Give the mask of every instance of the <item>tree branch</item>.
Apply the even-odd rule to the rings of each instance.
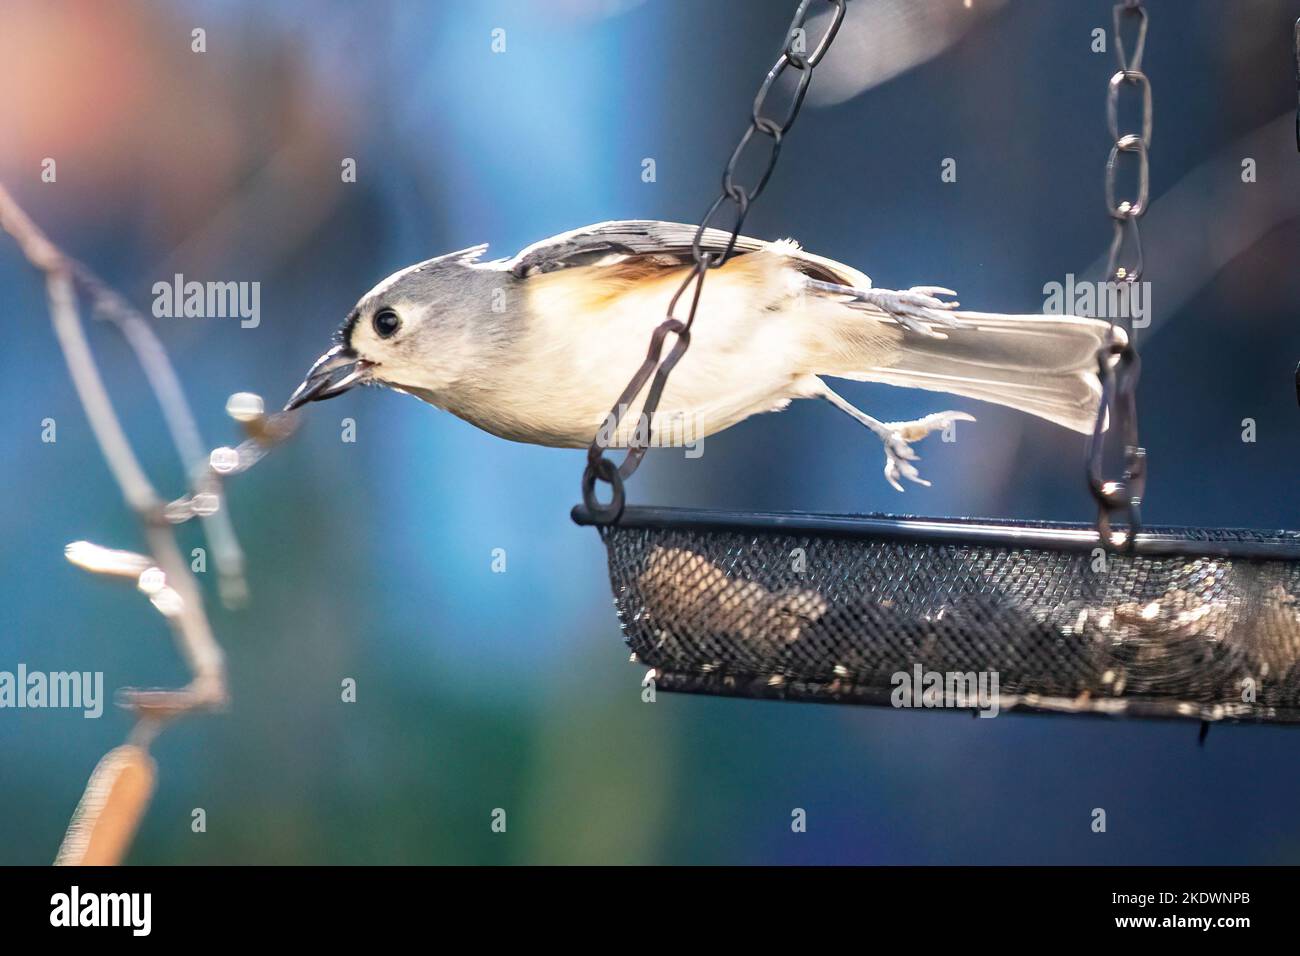
[[[14,238],[26,258],[45,275],[51,321],[74,386],[102,454],[127,503],[141,521],[149,554],[116,551],[77,541],[67,547],[68,560],[87,570],[134,579],[172,628],[178,649],[190,670],[191,682],[179,690],[125,690],[122,699],[137,717],[130,744],[107,755],[91,777],[58,856],[59,863],[118,862],[129,847],[131,837],[152,793],[152,763],[146,749],[164,723],[189,712],[221,708],[228,700],[224,656],[205,611],[201,589],[177,543],[172,525],[199,516],[212,545],[224,595],[236,600],[244,595],[243,556],[223,507],[221,478],[250,468],[273,445],[289,437],[296,423],[296,413],[261,414],[259,400],[254,410],[239,415],[249,436],[237,449],[220,449],[207,455],[176,372],[146,318],[83,266],[61,253],[0,184],[0,228]],[[96,313],[110,319],[131,345],[160,404],[173,441],[190,475],[191,493],[166,504],[147,477],[118,418],[85,335],[76,299],[78,286],[85,291]],[[149,779],[126,785],[116,783],[125,753],[135,774]]]

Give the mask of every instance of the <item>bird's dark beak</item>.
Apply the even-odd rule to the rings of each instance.
[[[371,363],[358,357],[352,349],[342,345],[336,345],[318,359],[285,405],[285,411],[294,410],[311,401],[321,401],[334,397],[367,380]]]

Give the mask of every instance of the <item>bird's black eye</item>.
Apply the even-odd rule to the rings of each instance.
[[[386,339],[394,335],[401,325],[401,320],[397,313],[391,308],[385,308],[376,313],[372,320],[372,325],[377,335],[381,338]]]

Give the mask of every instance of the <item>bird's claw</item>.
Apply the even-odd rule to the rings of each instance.
[[[918,469],[911,463],[920,460],[910,443],[922,439],[932,432],[945,430],[959,421],[975,421],[975,417],[965,412],[947,411],[932,414],[916,421],[889,423],[885,425],[889,432],[882,438],[886,455],[885,478],[895,490],[902,492],[901,477],[928,488],[932,483],[920,477]]]
[[[886,457],[884,472],[886,479],[895,490],[902,492],[904,488],[899,479],[903,478],[928,487],[930,482],[920,477],[917,468],[912,462],[920,459],[900,434],[896,432],[884,439],[884,446]]]
[[[966,412],[946,411],[931,414],[917,420],[906,422],[888,423],[887,426],[891,431],[900,435],[908,442],[917,441],[936,431],[943,431],[959,421],[975,422],[975,417]]]
[[[957,293],[953,290],[944,287],[934,286],[915,286],[906,291],[909,293],[932,298],[942,295],[943,296],[955,297]],[[929,307],[949,310],[957,308],[960,303],[955,300],[950,302],[945,302],[935,299],[936,304]]]
[[[906,328],[916,333],[930,337],[940,337],[942,333],[936,332],[932,326],[955,328],[960,326],[960,321],[950,313],[960,305],[955,301],[944,301],[936,297],[940,295],[952,296],[957,293],[945,288],[934,286],[918,286],[905,291],[873,290],[875,294],[871,301]]]

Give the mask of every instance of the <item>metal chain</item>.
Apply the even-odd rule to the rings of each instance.
[[[1120,69],[1108,80],[1107,117],[1113,144],[1106,165],[1104,188],[1107,208],[1113,222],[1113,236],[1108,257],[1106,281],[1132,284],[1140,281],[1145,266],[1138,220],[1147,212],[1149,196],[1149,155],[1153,118],[1151,85],[1142,68],[1149,18],[1141,0],[1125,0],[1113,7],[1114,46]],[[1122,345],[1116,333],[1118,316],[1112,314],[1107,344],[1097,353],[1102,394],[1090,444],[1086,469],[1089,487],[1099,506],[1097,526],[1102,546],[1112,546],[1112,519],[1122,511],[1127,527],[1124,548],[1131,551],[1141,527],[1141,506],[1146,480],[1146,452],[1140,445],[1136,400],[1136,391],[1141,369],[1133,326],[1129,325]],[[1111,433],[1119,435],[1124,445],[1124,470],[1121,480],[1103,478],[1104,431],[1109,413]],[[1120,132],[1118,119],[1120,90],[1133,89],[1140,98],[1140,133]],[[1137,197],[1116,201],[1116,178],[1121,156],[1136,157]],[[1131,54],[1123,41],[1123,29],[1127,21],[1136,21],[1136,36]]]
[[[814,0],[800,0],[787,33],[784,49],[762,83],[753,102],[749,125],[733,150],[722,175],[722,190],[700,223],[692,243],[693,266],[670,301],[666,319],[654,331],[645,360],[618,399],[590,447],[582,481],[583,503],[599,525],[618,520],[625,503],[624,481],[635,472],[651,443],[653,419],[669,374],[690,346],[690,335],[707,270],[723,265],[732,255],[749,208],[765,188],[775,168],[784,138],[795,123],[809,86],[814,68],[821,62],[843,22],[846,0],[823,0],[833,8],[828,27],[809,55],[804,26]],[[639,427],[629,439],[626,454],[620,466],[603,455],[602,435],[616,436],[624,416],[653,373],[653,378],[641,415],[645,439]],[[791,68],[799,73],[789,106],[773,116],[765,113],[766,100],[782,75]],[[730,202],[730,238],[722,254],[703,250],[704,233]],[[747,189],[737,182],[736,171],[748,151],[767,149],[764,170],[753,186]],[[674,317],[679,300],[690,286],[694,286],[685,322]],[[611,485],[611,500],[603,505],[594,494],[597,480]],[[677,338],[666,359],[659,360],[669,332]]]

